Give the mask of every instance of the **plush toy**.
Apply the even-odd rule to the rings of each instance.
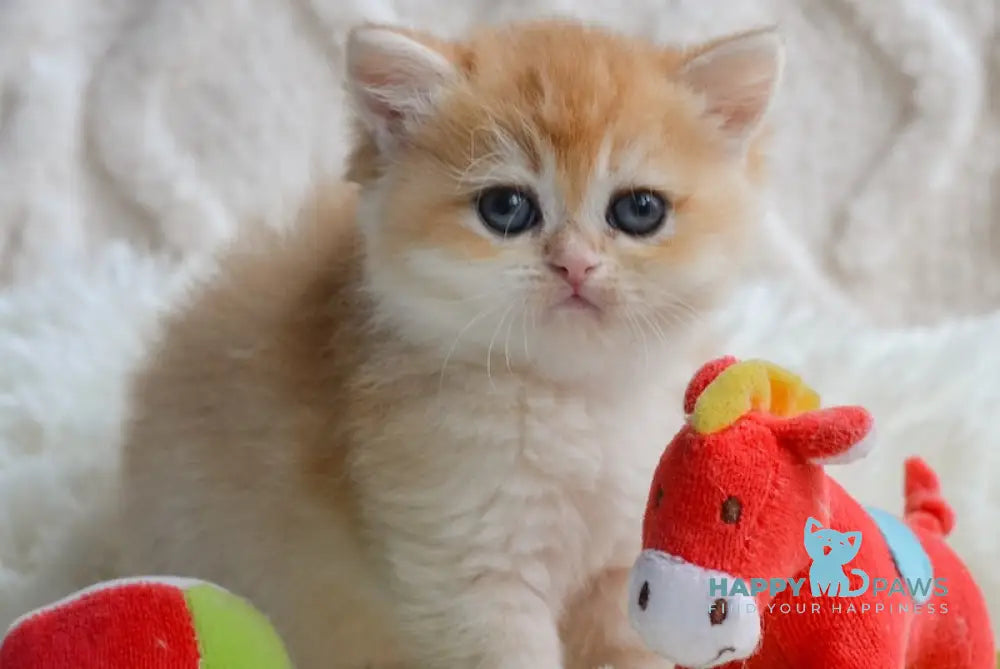
[[[630,620],[650,648],[681,666],[759,669],[891,669],[993,669],[997,661],[987,608],[976,582],[945,540],[954,523],[953,511],[941,496],[936,474],[921,460],[914,458],[905,463],[904,517],[864,508],[824,472],[823,466],[856,461],[870,450],[872,418],[862,407],[819,408],[819,396],[793,374],[767,362],[724,358],[705,365],[691,381],[685,399],[686,423],[665,451],[654,474],[643,526],[643,550],[632,570],[629,594]]]
[[[264,616],[245,601],[214,585],[200,581],[168,578],[141,578],[104,583],[80,592],[64,600],[26,615],[14,623],[0,644],[0,669],[291,669],[292,665],[278,636]]]

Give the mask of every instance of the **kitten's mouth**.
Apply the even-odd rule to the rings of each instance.
[[[598,313],[600,312],[600,308],[590,300],[578,294],[573,294],[568,297],[558,302],[555,306],[556,309],[572,311],[580,311]]]

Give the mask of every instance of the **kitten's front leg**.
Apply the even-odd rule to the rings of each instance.
[[[444,585],[436,579],[421,586],[412,582],[401,587],[403,599],[399,611],[403,631],[411,641],[417,666],[429,669],[563,669],[561,642],[552,612],[542,599],[526,585],[515,580],[488,575],[476,579]]]
[[[608,568],[597,574],[580,593],[569,601],[560,625],[566,649],[566,668],[572,669],[671,669],[674,665],[647,648],[628,620],[627,607],[629,568]]]

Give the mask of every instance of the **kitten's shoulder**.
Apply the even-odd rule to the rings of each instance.
[[[361,241],[356,225],[357,187],[344,183],[323,190],[309,202],[292,224],[281,230],[255,230],[241,237],[219,258],[216,268],[201,279],[164,323],[159,344],[153,348],[151,365],[154,369],[176,364],[195,376],[219,378],[233,374],[276,375],[292,376],[317,367],[316,352],[347,349],[346,338],[352,338],[366,316],[366,302],[359,287],[361,275]]]
[[[349,298],[355,295],[361,268],[361,242],[356,223],[357,186],[347,183],[341,183],[324,189],[311,198],[292,223],[280,230],[258,228],[236,241],[220,261],[219,271],[200,298],[213,310],[248,311],[256,318],[284,319],[299,313],[303,309],[309,311],[346,309],[354,305]]]
[[[365,353],[363,331],[366,309],[360,288],[361,245],[355,222],[356,192],[352,186],[338,186],[312,201],[284,231],[253,231],[221,255],[214,270],[202,277],[162,323],[160,333],[131,382],[122,465],[127,524],[139,538],[130,560],[147,568],[176,571],[207,564],[184,552],[185,539],[205,532],[218,542],[255,508],[261,523],[255,532],[287,522],[281,514],[299,502],[304,480],[326,503],[348,508],[346,487],[330,483],[343,480],[348,410],[353,396],[348,385]],[[162,547],[181,537],[173,552]]]

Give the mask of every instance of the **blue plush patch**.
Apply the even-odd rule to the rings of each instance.
[[[898,516],[876,508],[867,508],[868,512],[879,528],[888,546],[900,577],[907,583],[923,582],[928,584],[933,578],[933,568],[930,558],[914,532]],[[916,604],[924,604],[929,600],[931,593],[929,589],[925,592],[910,593]]]

